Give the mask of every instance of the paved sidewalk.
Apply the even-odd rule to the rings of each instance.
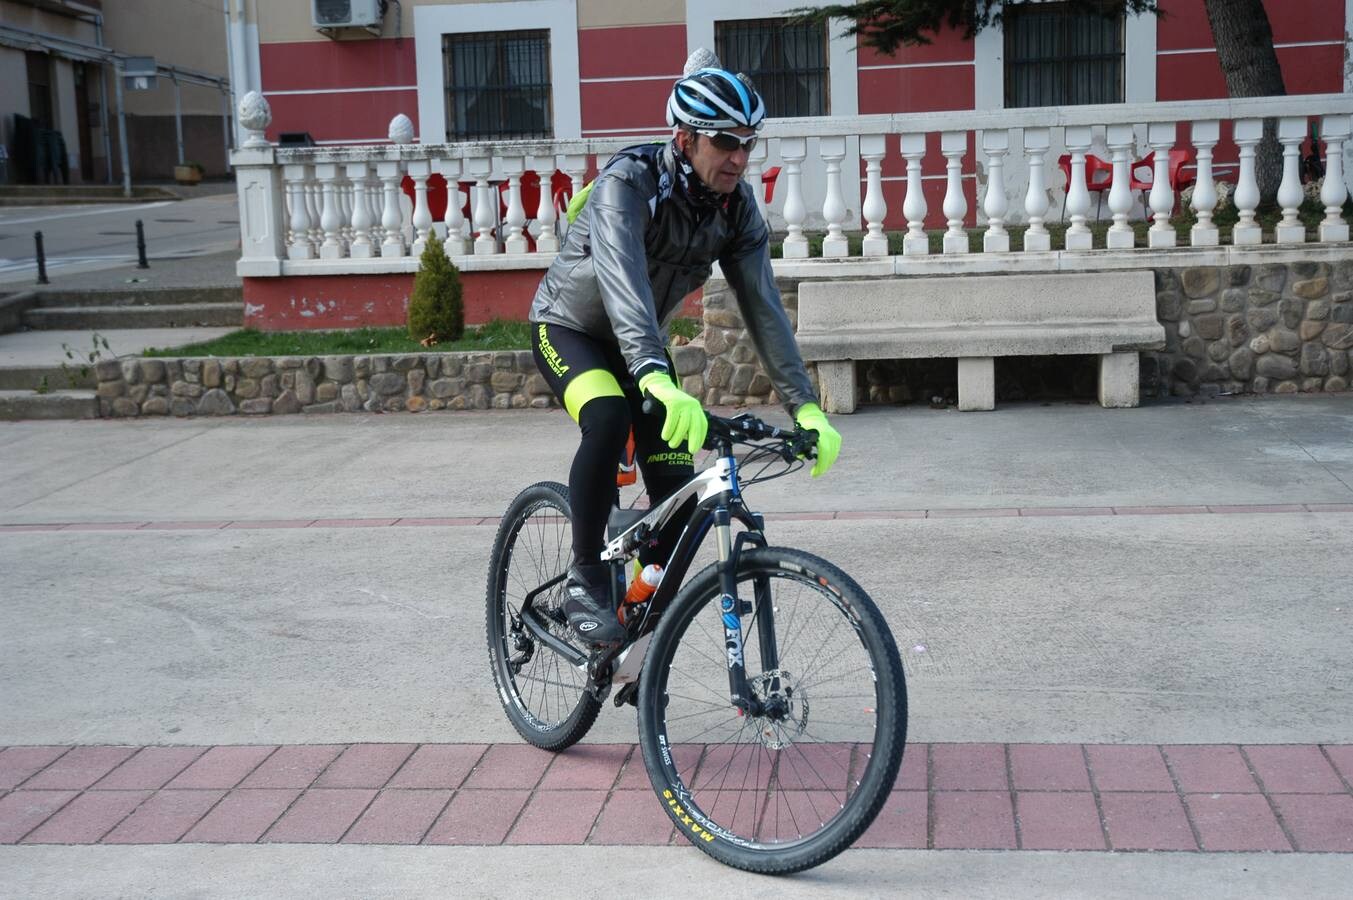
[[[891,802],[859,847],[806,875],[770,882],[711,863],[668,829],[636,756],[634,711],[606,707],[584,744],[554,756],[523,745],[503,716],[485,664],[482,583],[498,516],[521,485],[565,478],[574,427],[559,411],[121,422],[32,422],[0,424],[0,875],[15,896],[451,896],[595,896],[595,886],[560,873],[601,870],[647,895],[1069,897],[1344,897],[1353,878],[1353,603],[1353,395],[1156,404],[1132,411],[1022,404],[981,415],[913,408],[874,409],[837,419],[846,451],[827,479],[798,475],[749,489],[773,540],[835,560],[878,600],[903,650],[911,707],[908,754]]]

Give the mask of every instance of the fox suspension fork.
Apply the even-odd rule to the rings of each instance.
[[[767,672],[778,667],[778,654],[774,631],[774,613],[770,598],[769,579],[763,576],[754,578],[755,603],[738,596],[737,573],[738,561],[744,538],[752,538],[752,543],[765,544],[758,532],[745,532],[734,542],[732,535],[730,508],[722,503],[713,510],[715,536],[719,558],[718,569],[720,589],[719,608],[724,637],[731,703],[747,715],[759,716],[765,713],[762,701],[751,688],[746,671],[742,617],[748,613],[754,613],[762,668]]]

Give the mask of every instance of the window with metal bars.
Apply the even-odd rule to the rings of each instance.
[[[451,141],[552,138],[552,103],[548,30],[443,34],[444,77],[446,88],[446,140]]]
[[[791,24],[784,18],[715,22],[715,51],[726,70],[747,73],[763,96],[769,117],[814,116],[828,115],[830,110],[826,26],[822,24]]]
[[[1006,4],[1003,12],[1005,108],[1114,103],[1124,100],[1124,24],[1122,15],[1105,17],[1093,12],[1072,9],[1066,2]]]

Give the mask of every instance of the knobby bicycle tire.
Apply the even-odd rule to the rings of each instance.
[[[745,662],[749,684],[766,697],[778,689],[789,708],[779,720],[741,716],[728,700],[727,659],[719,608],[721,595],[716,565],[708,566],[683,587],[657,629],[640,682],[638,709],[641,748],[652,785],[676,828],[702,851],[730,866],[767,874],[787,874],[822,864],[849,846],[868,828],[889,795],[900,765],[906,737],[907,709],[904,673],[893,637],[873,600],[838,568],[811,554],[785,548],[761,548],[742,553],[737,570],[739,602],[753,599],[758,582],[771,593],[778,659],[770,673],[759,666],[762,655],[755,613],[743,616]],[[868,739],[849,740],[856,729]],[[816,635],[819,623],[828,634]]]
[[[513,656],[523,656],[516,640],[523,632],[513,628],[513,618],[526,594],[567,569],[571,558],[570,506],[567,487],[554,482],[540,482],[525,489],[515,498],[502,519],[493,546],[486,595],[486,631],[491,667],[499,698],[510,723],[526,741],[545,750],[560,751],[574,744],[586,734],[599,714],[601,703],[588,689],[587,676],[540,642],[531,640],[530,658],[513,671]],[[563,592],[563,582],[538,598],[536,604],[555,614],[556,633],[566,640],[572,640],[558,607]]]

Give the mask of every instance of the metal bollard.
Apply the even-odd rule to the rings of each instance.
[[[145,269],[149,268],[146,253],[146,246],[142,220],[136,220],[135,224],[137,240],[138,262],[138,268]]]
[[[49,282],[46,272],[46,262],[42,231],[39,230],[34,233],[36,252],[37,274],[37,284],[48,284]]]

